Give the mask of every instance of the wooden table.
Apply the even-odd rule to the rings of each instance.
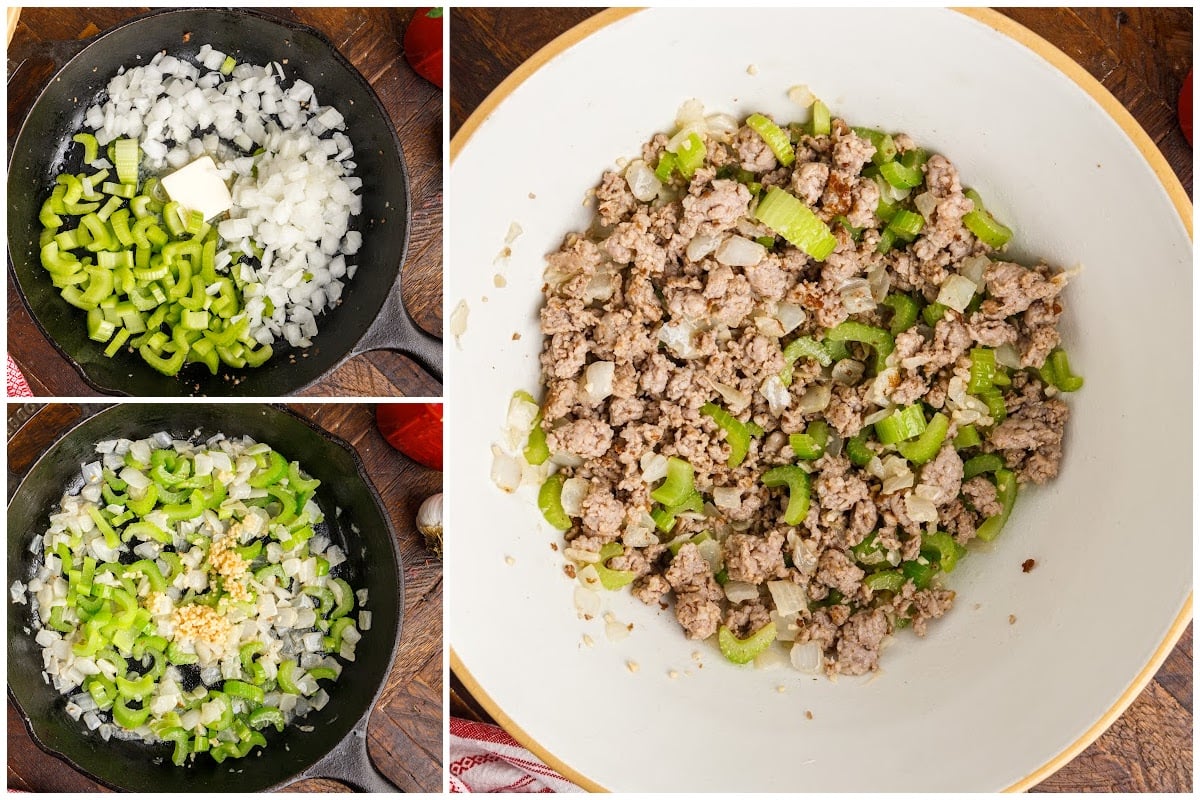
[[[1126,106],[1160,148],[1191,196],[1194,158],[1174,114],[1182,81],[1192,65],[1192,9],[1062,9],[1020,8],[1000,11],[1044,37],[1080,63]],[[1033,791],[1148,791],[1187,792],[1192,790],[1192,629],[1190,625],[1152,682],[1108,731],[1075,759],[1036,787]],[[598,9],[562,8],[488,9],[454,9],[451,15],[451,136],[460,128],[472,112],[503,79],[551,39],[594,14]],[[451,714],[490,722],[485,710],[451,677]]]
[[[417,508],[426,497],[442,490],[442,473],[418,465],[389,446],[376,429],[372,404],[295,404],[288,407],[353,445],[389,512],[398,535],[405,582],[404,622],[399,650],[384,689],[370,717],[368,745],[374,763],[394,783],[405,792],[438,792],[442,786],[442,564],[426,547],[414,523]],[[50,404],[8,404],[9,457],[9,494],[37,458],[69,427],[102,409],[103,405]],[[40,792],[108,791],[33,744],[11,699],[7,702],[8,788]],[[286,791],[349,791],[344,785],[328,780],[307,780],[289,787]]]
[[[262,11],[311,26],[324,34],[370,82],[396,127],[409,171],[412,217],[408,255],[402,271],[402,294],[413,318],[427,331],[440,335],[442,327],[442,92],[411,69],[402,54],[402,36],[413,9],[376,8],[277,8]],[[54,8],[24,8],[8,52],[9,141],[13,139],[39,91],[52,74],[52,67],[39,48],[47,42],[87,38],[147,9],[143,8]],[[377,351],[354,357],[302,393],[311,396],[441,396],[441,384],[406,357],[392,351]],[[22,303],[10,273],[8,277],[8,347],[37,396],[79,397],[96,395],[38,329]]]

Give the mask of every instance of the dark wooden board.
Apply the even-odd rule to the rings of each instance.
[[[1124,104],[1157,144],[1191,197],[1194,156],[1177,122],[1175,108],[1182,82],[1192,66],[1193,16],[1192,8],[1086,9],[1013,8],[999,10],[1034,31],[1081,64]],[[1110,729],[1075,759],[1037,786],[1034,791],[1152,791],[1191,792],[1193,783],[1192,629],[1190,625],[1154,679]],[[529,57],[567,29],[595,14],[598,8],[462,8],[451,11],[451,78],[450,119],[452,136],[497,85]],[[479,703],[452,676],[450,713],[470,719],[491,721]]]
[[[402,293],[410,313],[421,327],[440,336],[442,324],[442,91],[412,71],[402,52],[403,34],[413,8],[277,8],[260,10],[313,27],[325,35],[371,84],[396,127],[409,171],[412,211],[409,251],[402,272]],[[14,137],[39,91],[52,74],[51,62],[44,57],[44,48],[51,43],[85,38],[109,28],[130,17],[145,12],[146,8],[54,8],[24,8],[8,51],[8,136]],[[353,358],[302,393],[309,396],[441,396],[441,384],[404,356],[390,351],[376,351]],[[13,279],[8,275],[8,331],[10,351],[38,397],[82,397],[96,394],[41,333],[20,300]]]
[[[442,474],[415,463],[388,445],[376,429],[373,404],[291,404],[289,408],[350,443],[362,459],[367,477],[377,489],[397,531],[405,582],[404,621],[399,651],[383,691],[370,718],[367,741],[374,764],[405,792],[436,792],[441,790],[443,729],[442,696],[442,563],[430,553],[415,526],[416,511],[425,498],[442,490]],[[30,791],[107,791],[38,747],[28,735],[12,700],[8,701],[8,788]],[[65,429],[99,410],[102,406],[8,404],[9,471],[11,486]],[[290,786],[286,791],[349,791],[345,786],[329,780],[308,780]]]

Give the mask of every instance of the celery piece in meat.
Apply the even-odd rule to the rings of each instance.
[[[936,457],[948,433],[949,427],[949,418],[944,414],[940,412],[934,414],[924,429],[915,441],[900,442],[897,446],[899,453],[915,464],[924,464]]]
[[[756,113],[750,115],[746,120],[746,125],[761,137],[772,151],[780,164],[784,166],[789,166],[795,162],[795,153],[790,139],[787,133],[774,122],[762,114]]]
[[[787,485],[789,491],[787,504],[783,518],[787,525],[799,525],[807,515],[810,503],[810,476],[798,466],[789,466],[774,467],[762,476],[763,485],[773,488]]]
[[[1001,504],[1001,512],[985,520],[976,531],[976,537],[985,542],[994,540],[1008,520],[1014,507],[1018,491],[1018,487],[1015,473],[1007,469],[1000,469],[995,472],[995,480],[998,498]]]
[[[666,478],[661,485],[651,492],[651,498],[657,502],[669,508],[683,503],[694,490],[694,469],[688,461],[673,456],[668,458]]]
[[[560,473],[554,473],[547,478],[540,488],[538,495],[538,506],[547,522],[555,528],[564,531],[569,530],[572,524],[570,518],[563,508],[561,499],[562,489],[566,478]]]
[[[773,621],[768,623],[744,639],[738,639],[727,626],[723,625],[718,630],[718,645],[723,656],[732,663],[739,664],[745,664],[751,662],[774,642],[777,636],[776,626]]]
[[[837,246],[837,240],[825,223],[799,199],[778,187],[771,187],[756,209],[755,216],[758,220],[817,261],[824,261]]]

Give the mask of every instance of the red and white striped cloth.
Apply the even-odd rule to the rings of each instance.
[[[29,386],[27,381],[10,354],[7,358],[7,397],[33,397],[34,395]]]
[[[464,793],[506,792],[529,793],[581,792],[581,789],[552,770],[499,727],[451,717],[450,724],[449,755],[449,783],[451,792]]]

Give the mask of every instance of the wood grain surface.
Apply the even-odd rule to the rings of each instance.
[[[1007,8],[1000,11],[1045,38],[1083,66],[1123,103],[1159,146],[1190,197],[1192,193],[1193,155],[1176,118],[1176,103],[1183,80],[1192,66],[1193,16],[1192,8],[1086,9]],[[1191,624],[1154,679],[1110,729],[1075,759],[1033,789],[1050,792],[1115,791],[1191,792],[1193,784],[1192,633]],[[502,80],[541,47],[600,9],[527,8],[523,9],[471,8],[451,12],[451,136],[460,128],[474,110]],[[484,709],[452,675],[450,714],[470,719],[491,721]]]
[[[287,407],[351,444],[365,465],[365,474],[378,491],[397,532],[405,584],[403,628],[397,658],[370,718],[367,747],[375,764],[400,789],[407,792],[438,792],[442,786],[443,697],[442,620],[442,564],[425,546],[413,520],[423,499],[442,490],[442,474],[409,460],[385,442],[376,429],[373,404],[291,404]],[[8,404],[9,494],[38,457],[72,425],[102,409],[103,405],[49,404]],[[67,792],[108,791],[33,744],[10,698],[7,717],[8,785],[11,790]],[[346,792],[348,788],[334,781],[313,779],[293,784],[285,792]]]
[[[427,331],[440,335],[442,328],[442,91],[417,75],[403,58],[402,37],[413,8],[279,8],[259,10],[313,27],[325,35],[371,84],[396,127],[409,171],[412,219],[409,248],[401,279],[404,300],[415,321]],[[48,44],[91,37],[148,8],[24,8],[8,51],[8,129],[11,142],[40,90],[53,73],[52,63],[45,55]],[[354,357],[301,393],[310,396],[441,396],[441,384],[404,356],[392,351],[376,351]],[[96,394],[41,333],[22,303],[10,273],[7,279],[9,348],[36,396],[84,397]]]

